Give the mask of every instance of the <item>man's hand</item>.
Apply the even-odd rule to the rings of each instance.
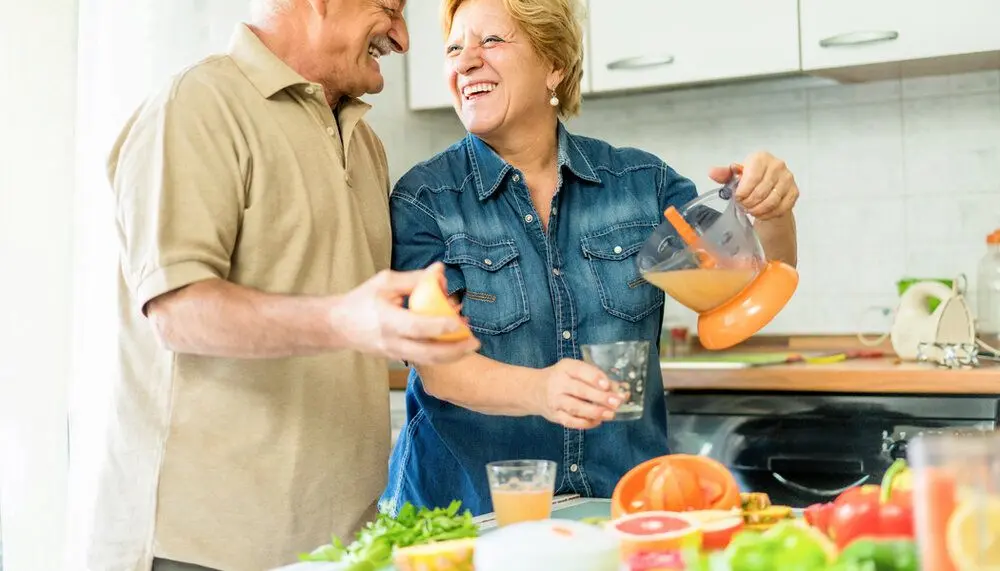
[[[475,337],[453,342],[434,341],[436,337],[461,330],[465,325],[460,317],[434,317],[422,316],[402,308],[403,300],[414,288],[425,271],[441,271],[433,266],[427,270],[408,272],[383,271],[340,298],[330,312],[330,322],[342,342],[337,344],[363,352],[418,364],[439,364],[452,362],[477,351],[481,345]]]

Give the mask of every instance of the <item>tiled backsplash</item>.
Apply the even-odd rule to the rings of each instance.
[[[895,281],[903,277],[952,277],[964,272],[974,289],[976,264],[985,249],[985,235],[1000,223],[1000,72],[981,73],[848,85],[792,80],[761,86],[728,86],[673,93],[651,93],[585,100],[581,116],[569,123],[570,130],[621,145],[638,146],[658,155],[705,190],[713,185],[705,174],[709,167],[740,160],[755,150],[767,150],[786,160],[796,176],[802,193],[797,209],[801,286],[788,306],[765,331],[772,333],[855,333],[862,325],[862,314],[871,306],[893,307],[896,299]],[[387,83],[384,93],[368,99],[375,105],[368,118],[386,144],[393,181],[415,163],[448,146],[465,133],[452,111],[412,112],[406,109],[403,58],[392,57],[381,60]],[[693,325],[694,315],[668,298],[668,316]],[[888,328],[885,319],[868,313],[865,330]]]

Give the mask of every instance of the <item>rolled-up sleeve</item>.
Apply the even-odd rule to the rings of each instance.
[[[152,99],[132,118],[116,144],[108,163],[108,173],[114,192],[123,273],[137,307],[144,312],[148,302],[161,295],[202,280],[227,277],[245,206],[245,176],[248,162],[245,145],[232,113],[212,87],[190,78],[183,79],[171,89]]]
[[[399,271],[411,271],[425,268],[432,263],[445,260],[447,249],[434,213],[428,206],[420,202],[405,182],[401,181],[394,187],[390,200],[391,225],[393,238],[392,259],[392,269]],[[464,276],[458,266],[446,264],[445,269],[449,295],[465,290]]]

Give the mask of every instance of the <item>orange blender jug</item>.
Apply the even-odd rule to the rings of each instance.
[[[798,273],[792,266],[779,261],[768,261],[747,212],[733,197],[739,178],[735,175],[721,188],[701,195],[679,209],[671,207],[664,212],[666,220],[658,226],[641,248],[636,262],[643,278],[698,314],[698,333],[701,344],[710,351],[729,348],[749,338],[770,322],[791,298],[798,285]]]

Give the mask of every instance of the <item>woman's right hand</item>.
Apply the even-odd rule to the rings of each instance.
[[[550,421],[572,429],[590,429],[614,418],[615,413],[622,400],[616,383],[611,382],[600,369],[583,361],[572,359],[564,359],[553,365],[539,371],[541,379],[535,388],[532,409],[538,414]]]

